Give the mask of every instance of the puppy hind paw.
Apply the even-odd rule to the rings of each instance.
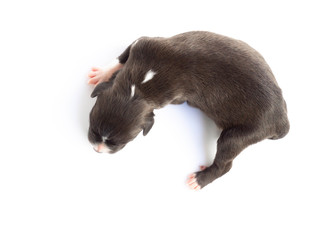
[[[191,189],[197,191],[201,189],[201,187],[198,183],[196,178],[196,174],[194,173],[192,174],[188,177],[187,184]]]
[[[207,167],[202,165],[201,164],[200,169],[201,171],[205,170]]]
[[[197,191],[203,188],[202,187],[198,182],[197,175],[197,173],[194,173],[192,174],[188,177],[187,184],[192,190],[196,190]],[[202,171],[206,169],[207,167],[202,165],[201,167],[200,165],[200,170]]]

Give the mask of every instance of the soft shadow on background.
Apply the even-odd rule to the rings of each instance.
[[[91,110],[95,103],[96,99],[97,98],[92,98],[90,97],[93,90],[94,89],[93,86],[90,86],[86,84],[86,80],[87,78],[85,74],[85,78],[81,79],[81,83],[83,84],[83,87],[79,97],[79,112],[80,128],[82,132],[83,133],[87,135],[88,130],[89,126],[89,114]],[[83,82],[82,82],[84,79],[84,85]]]
[[[210,166],[213,162],[217,148],[217,141],[222,131],[222,130],[218,128],[214,122],[208,117],[205,114],[201,113],[202,118],[203,132],[203,140],[204,152],[206,156],[207,165],[205,166]]]

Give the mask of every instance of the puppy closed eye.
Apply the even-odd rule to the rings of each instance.
[[[104,142],[108,145],[111,146],[116,146],[117,145],[113,140],[108,139]]]
[[[92,142],[96,141],[94,142],[101,142],[101,138],[97,132],[91,129],[89,131],[89,138]]]

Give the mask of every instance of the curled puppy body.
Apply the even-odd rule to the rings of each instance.
[[[148,133],[154,122],[153,110],[161,108],[168,104],[186,102],[190,105],[198,108],[206,114],[223,130],[217,142],[217,151],[213,164],[191,175],[188,182],[191,188],[196,189],[202,188],[230,170],[234,159],[244,148],[267,138],[272,139],[278,139],[283,137],[289,132],[289,125],[286,106],[282,93],[268,65],[259,53],[243,42],[209,32],[188,32],[168,38],[156,38],[142,37],[130,45],[119,57],[119,70],[112,75],[110,80],[101,83],[96,86],[91,96],[98,98],[90,114],[89,140],[99,152],[115,152],[123,148],[128,142],[132,140],[143,130],[144,136]]]

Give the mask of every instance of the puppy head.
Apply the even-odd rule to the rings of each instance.
[[[135,86],[123,86],[121,87],[116,85],[113,87],[111,82],[105,82],[98,85],[94,90],[91,97],[97,97],[97,100],[90,114],[90,124],[88,136],[89,140],[92,144],[97,152],[115,153],[124,147],[128,142],[132,140],[143,130],[144,137],[150,130],[154,123],[154,114],[149,108],[145,100],[135,94]]]

